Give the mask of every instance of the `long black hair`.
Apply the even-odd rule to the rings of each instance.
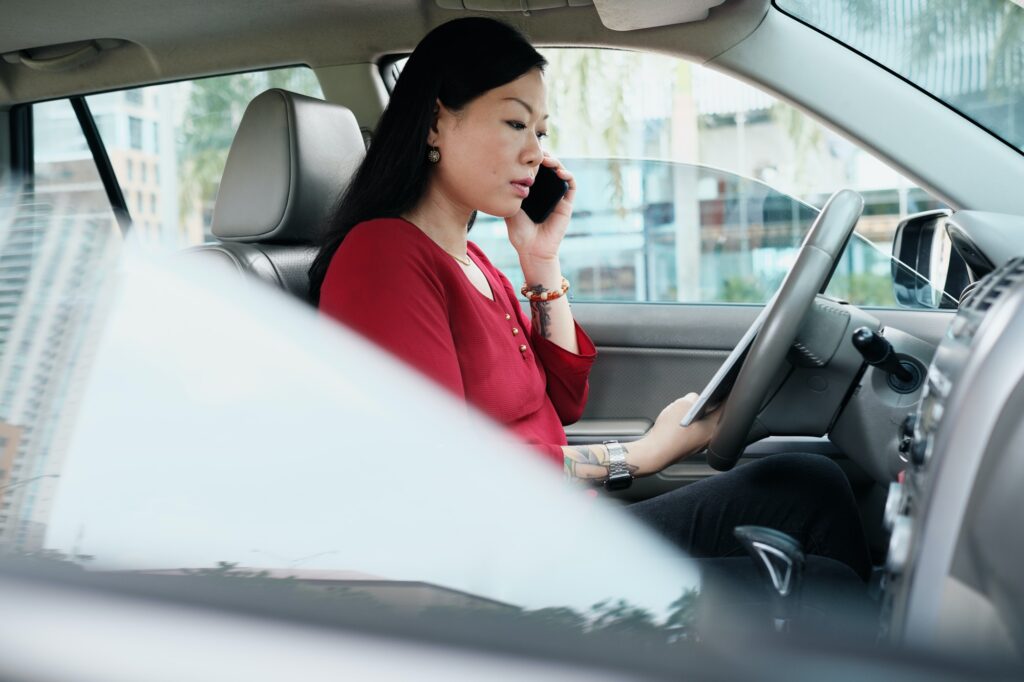
[[[311,303],[318,305],[322,284],[332,258],[347,234],[357,223],[376,218],[398,216],[414,207],[424,194],[431,165],[427,160],[427,135],[435,120],[437,99],[449,110],[458,111],[487,91],[513,81],[534,68],[543,69],[547,62],[518,30],[504,23],[487,18],[462,18],[440,25],[421,40],[406,63],[375,131],[365,158],[342,197],[329,225],[319,252],[309,270]]]

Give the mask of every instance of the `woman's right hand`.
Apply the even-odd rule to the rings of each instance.
[[[629,445],[629,451],[636,459],[635,463],[639,468],[637,475],[657,473],[674,462],[703,450],[709,443],[720,416],[719,409],[687,427],[680,426],[680,422],[690,410],[698,398],[697,393],[690,393],[666,406],[660,413],[651,429],[640,439]]]

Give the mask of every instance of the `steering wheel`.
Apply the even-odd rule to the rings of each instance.
[[[864,201],[861,195],[851,190],[840,190],[831,196],[814,222],[803,243],[793,266],[783,281],[774,301],[770,303],[761,328],[753,342],[727,398],[719,409],[721,413],[707,450],[708,464],[718,470],[725,471],[734,467],[748,442],[748,436],[769,391],[777,371],[796,339],[801,322],[819,293],[825,286],[854,229],[863,209]]]

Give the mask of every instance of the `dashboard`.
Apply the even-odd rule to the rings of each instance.
[[[988,648],[996,644],[1014,659],[1024,650],[1024,542],[1020,527],[1024,520],[1019,492],[1024,483],[1024,258],[988,255],[1012,253],[1004,240],[1002,250],[994,251],[993,233],[985,231],[992,223],[1009,224],[1007,217],[986,214],[952,215],[945,227],[959,236],[958,252],[965,245],[995,268],[966,295],[930,363],[921,399],[903,424],[905,471],[902,481],[891,484],[884,519],[891,532],[886,569],[885,608],[892,635],[913,644]],[[1018,218],[1021,249],[1015,253],[1024,253],[1024,220]],[[972,238],[980,228],[985,232],[985,239]]]
[[[880,329],[899,357],[928,358],[923,387],[906,395],[895,395],[872,369],[857,377],[840,419],[831,426],[829,436],[843,452],[860,453],[860,462],[879,480],[888,480],[902,470],[898,481],[891,483],[883,520],[890,533],[882,594],[884,626],[890,639],[928,648],[965,648],[1024,662],[1024,345],[1024,217],[967,211],[924,216],[947,234],[973,280],[958,300],[949,298],[957,312],[936,347],[890,327]],[[728,391],[764,319],[761,314],[702,393],[683,425],[720,402]],[[878,452],[876,465],[866,453]],[[882,423],[896,428],[871,427]]]

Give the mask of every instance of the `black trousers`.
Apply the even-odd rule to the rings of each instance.
[[[781,454],[766,457],[662,495],[628,506],[631,512],[695,558],[742,556],[747,553],[733,536],[733,528],[742,525],[761,525],[788,533],[801,542],[806,554],[823,556],[845,563],[865,581],[871,576],[871,561],[866,537],[849,482],[839,466],[825,456],[809,454]]]

